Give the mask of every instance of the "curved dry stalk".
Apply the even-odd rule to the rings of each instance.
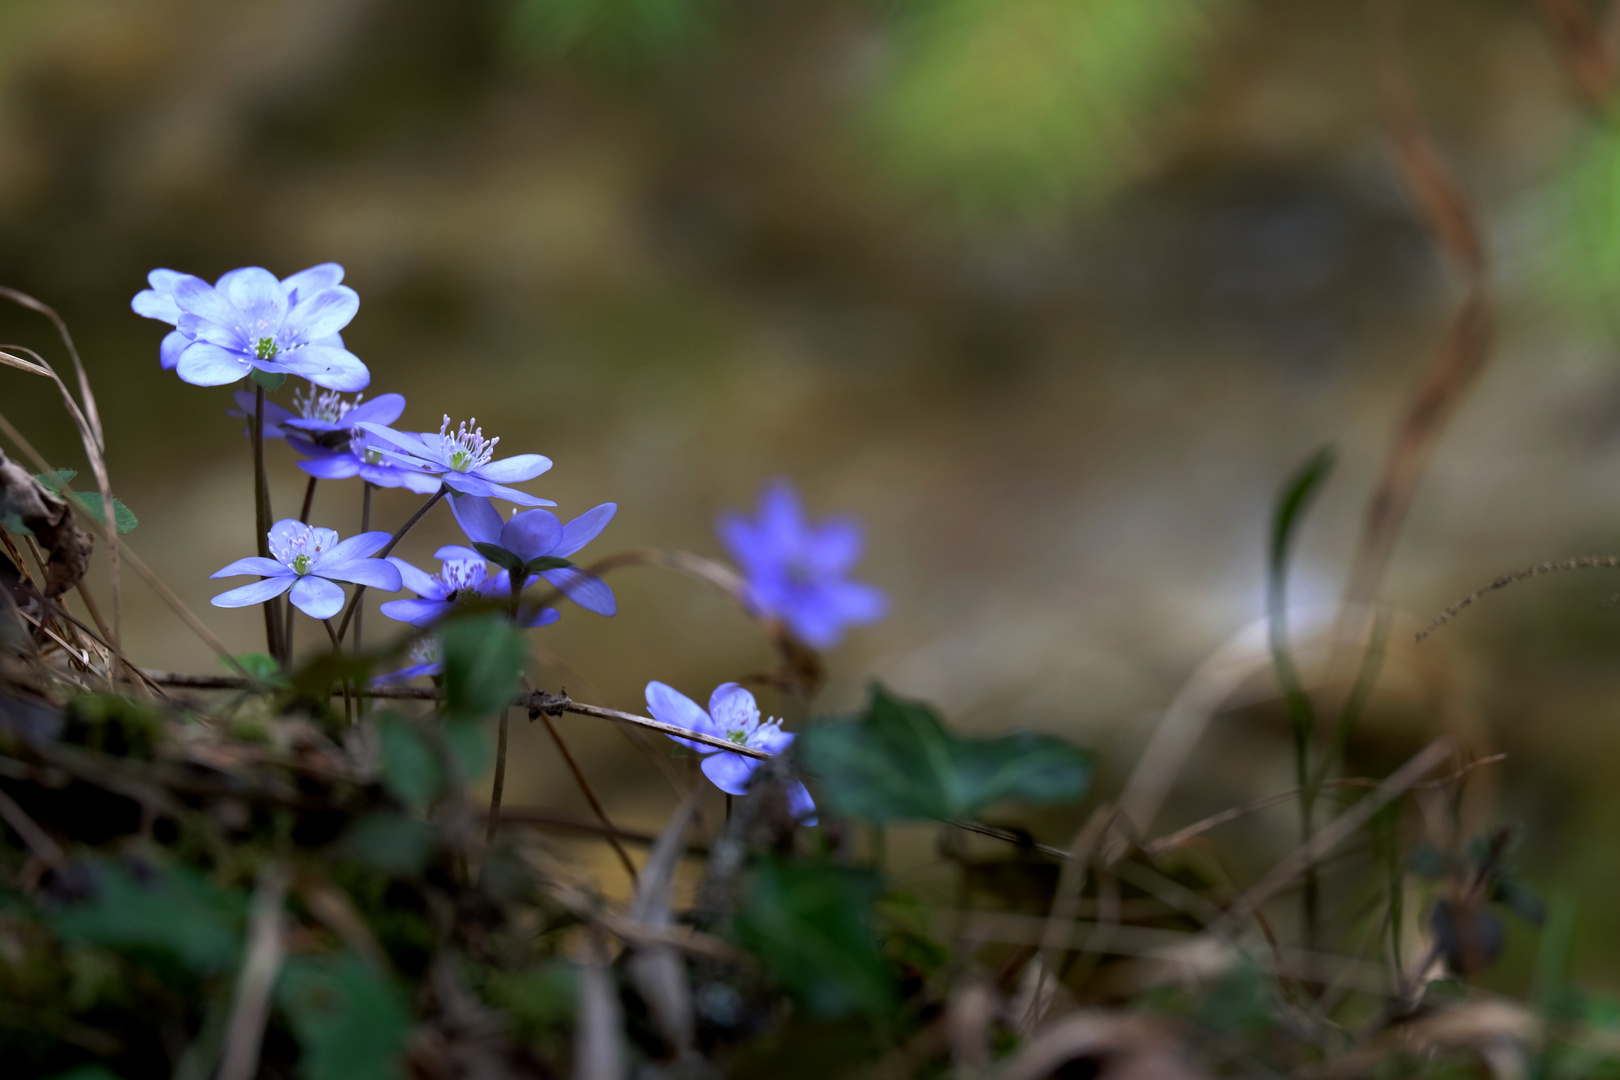
[[[1587,569],[1620,569],[1620,556],[1590,556],[1546,562],[1521,570],[1501,575],[1448,608],[1416,635],[1416,641],[1420,643],[1436,630],[1450,621],[1462,611],[1487,594],[1507,587],[1517,582],[1557,572]]]

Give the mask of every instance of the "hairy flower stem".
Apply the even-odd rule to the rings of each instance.
[[[351,725],[354,721],[349,683],[345,678],[342,682],[342,689],[344,701],[345,721]],[[341,653],[341,646],[339,636],[333,626],[330,618],[321,620],[327,630],[335,653]]]
[[[363,488],[363,496],[361,516],[360,533],[368,532],[370,523],[373,487],[371,482],[365,480]],[[362,639],[363,605],[355,607],[354,618],[353,651],[358,655],[362,649]]]
[[[265,466],[263,440],[265,393],[264,386],[255,384],[255,408],[252,426],[252,444],[254,459],[256,530],[258,555],[267,559],[270,555],[268,537],[272,516]],[[290,657],[280,634],[282,598],[277,597],[264,604],[267,651],[285,667],[290,663]]]
[[[486,833],[486,844],[493,844],[498,829],[500,809],[504,790],[504,778],[508,744],[508,732],[509,708],[503,708],[499,718],[496,755]]]
[[[619,838],[618,831],[607,814],[595,792],[564,742],[550,716],[543,712],[539,715],[595,815],[606,831],[609,842],[627,872],[633,887],[638,881],[637,872]]]
[[[318,478],[311,476],[308,480],[299,518],[300,522],[307,525],[311,514],[314,495]]]
[[[387,544],[375,556],[381,558],[386,557],[415,524],[439,501],[446,496],[447,489],[441,486],[394,534]],[[337,640],[341,642],[366,590],[366,586],[360,585],[351,600],[337,629]]]

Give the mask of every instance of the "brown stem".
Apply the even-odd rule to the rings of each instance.
[[[353,723],[352,701],[348,682],[345,678],[342,682],[342,693],[344,698],[345,716],[345,722]],[[320,620],[327,630],[335,653],[341,653],[341,645],[339,636],[332,624],[331,618]]]
[[[364,480],[360,531],[363,533],[369,531],[371,512],[373,486],[371,482]],[[354,625],[353,648],[355,653],[359,654],[362,649],[362,627],[364,610],[363,605],[357,605],[354,612]]]
[[[595,815],[607,831],[607,838],[625,869],[633,885],[638,881],[637,872],[620,840],[616,829],[590,784],[564,742],[550,716],[540,713],[542,720]]]
[[[387,556],[408,531],[440,500],[445,496],[447,489],[441,485],[440,489],[425,502],[393,535],[387,544],[375,556],[381,558]],[[351,600],[337,629],[337,635],[340,641],[346,633],[349,624],[366,590],[365,585],[359,585]]]
[[[255,408],[252,420],[251,437],[254,465],[256,538],[259,557],[270,557],[268,538],[272,515],[264,456],[264,417],[265,391],[262,385],[255,384]],[[285,666],[289,661],[281,640],[281,598],[273,598],[266,602],[263,609],[266,627],[266,644],[268,652]]]
[[[312,475],[307,483],[299,520],[307,526],[312,510],[312,505],[318,478]]]
[[[486,843],[493,844],[497,832],[500,819],[500,811],[504,790],[504,781],[508,742],[508,732],[509,708],[503,708],[499,717],[497,745],[491,796],[486,833]]]

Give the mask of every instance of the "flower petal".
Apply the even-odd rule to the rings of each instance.
[[[312,267],[294,274],[280,282],[287,293],[290,302],[295,304],[303,297],[338,285],[343,280],[344,268],[339,264],[329,262]]]
[[[446,590],[440,580],[398,557],[388,555],[387,560],[399,571],[403,588],[415,593],[420,597],[432,600],[443,600]]]
[[[485,557],[474,549],[463,545],[443,545],[434,552],[433,557],[442,561],[465,560],[479,562],[485,562]]]
[[[176,372],[181,379],[193,385],[206,386],[224,385],[240,380],[252,370],[252,365],[247,360],[212,343],[201,341],[192,341],[177,358]]]
[[[400,393],[386,393],[356,406],[344,416],[343,422],[351,427],[362,422],[372,422],[387,425],[397,420],[405,408],[406,400]]]
[[[803,825],[814,826],[818,824],[815,805],[809,793],[802,782],[794,780],[785,785],[790,814]]]
[[[387,544],[391,538],[391,534],[384,531],[370,531],[353,536],[338,543],[324,552],[319,564],[323,569],[327,562],[337,562],[365,558],[373,555]]]
[[[292,339],[300,343],[308,343],[341,331],[356,315],[360,302],[358,294],[352,289],[342,286],[336,286],[305,295],[301,293],[297,305],[286,313],[285,327]]]
[[[839,582],[831,588],[832,601],[844,621],[854,624],[869,623],[882,618],[888,607],[887,595],[878,588],[858,582]]]
[[[402,588],[401,572],[384,559],[368,558],[358,558],[331,565],[323,559],[319,572],[321,576],[330,580],[348,582],[387,592],[396,592]]]
[[[616,513],[616,503],[604,503],[588,511],[564,525],[561,537],[549,554],[565,558],[575,553],[600,534]]]
[[[708,710],[717,731],[723,734],[735,730],[742,730],[751,733],[759,723],[760,711],[752,693],[733,681],[719,685],[712,693]]]
[[[557,622],[561,616],[557,610],[549,607],[542,607],[536,612],[526,608],[520,610],[519,623],[526,628],[538,628]]]
[[[454,606],[450,603],[442,600],[420,598],[390,601],[383,603],[379,609],[384,616],[419,627],[428,625],[440,618]]]
[[[447,470],[443,475],[445,484],[455,490],[467,495],[488,498],[500,498],[506,501],[525,506],[556,506],[555,502],[529,495],[519,490],[488,482],[471,475]]]
[[[312,459],[297,462],[297,467],[311,476],[329,479],[342,479],[355,477],[361,470],[359,460],[348,454],[339,454],[329,457]]]
[[[293,572],[277,561],[263,557],[256,556],[239,559],[210,575],[211,579],[249,574],[253,574],[268,577],[289,575]]]
[[[264,602],[287,591],[293,585],[295,578],[290,575],[285,576],[266,578],[260,581],[239,587],[217,595],[211,599],[211,604],[218,607],[229,608],[242,607]]]
[[[214,323],[224,327],[233,327],[241,321],[241,316],[227,298],[202,279],[189,275],[184,275],[174,280],[171,293],[182,312],[193,315],[206,322]]]
[[[729,752],[718,752],[701,763],[702,770],[719,789],[731,795],[738,796],[746,794],[749,781],[760,764],[760,760]]]
[[[313,618],[325,620],[336,615],[343,607],[345,594],[340,586],[323,578],[307,575],[298,579],[291,589],[289,597],[292,604]]]
[[[342,392],[363,391],[370,383],[370,372],[359,358],[345,349],[333,346],[309,344],[298,348],[285,350],[266,366],[266,370],[281,371],[300,376],[319,386]]]
[[[506,484],[529,480],[549,470],[553,463],[549,458],[538,454],[523,454],[488,463],[473,470],[472,475],[493,483]]]
[[[464,532],[473,542],[499,544],[504,524],[499,513],[488,499],[471,496],[456,495],[450,501],[452,513]]]
[[[273,550],[309,533],[309,526],[304,523],[292,518],[284,518],[275,522],[268,531],[268,540]]]
[[[225,297],[251,327],[263,328],[264,336],[273,336],[281,326],[289,308],[286,293],[280,281],[268,271],[259,267],[247,267],[228,272],[216,282],[215,289]],[[254,336],[255,330],[249,329],[249,337]]]
[[[188,346],[192,343],[193,339],[179,330],[174,330],[165,335],[160,345],[160,363],[163,369],[168,370],[174,369],[178,363],[180,356]]]
[[[181,276],[172,271],[154,270],[148,277],[154,287],[138,292],[132,299],[131,308],[138,315],[176,325],[182,313],[172,294],[172,279],[167,281],[160,287],[158,278],[159,274]]]
[[[692,700],[666,684],[653,680],[645,687],[645,699],[652,716],[663,723],[704,734],[718,737],[708,714]],[[716,752],[716,748],[672,735],[673,740],[706,755]]]
[[[563,568],[541,572],[541,576],[564,593],[569,599],[582,608],[604,616],[616,615],[616,599],[610,587],[599,578],[576,568]]]
[[[547,510],[527,510],[515,515],[500,529],[500,546],[516,554],[525,561],[550,554],[562,534],[562,524],[556,516]]]
[[[362,464],[360,468],[360,476],[378,486],[394,488],[403,487],[418,494],[434,494],[443,485],[439,477],[405,467],[390,465],[378,465]]]
[[[442,674],[444,666],[443,661],[433,661],[410,666],[397,671],[376,676],[371,679],[371,686],[385,686],[405,682],[421,676],[434,676]]]
[[[850,570],[859,559],[864,545],[863,529],[857,520],[851,517],[840,516],[824,519],[821,524],[808,529],[803,542],[805,555],[821,571],[832,574],[841,574]]]

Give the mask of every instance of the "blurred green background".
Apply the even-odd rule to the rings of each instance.
[[[622,509],[592,553],[650,544],[719,555],[712,521],[776,474],[795,478],[814,513],[856,512],[871,532],[861,576],[890,591],[893,614],[834,652],[822,709],[849,707],[871,677],[938,704],[964,729],[1050,729],[1098,749],[1105,791],[1114,790],[1164,707],[1199,660],[1261,614],[1265,529],[1277,485],[1317,445],[1337,443],[1343,464],[1303,534],[1294,595],[1315,612],[1332,607],[1392,425],[1462,293],[1407,203],[1379,123],[1366,4],[1352,0],[6,0],[0,7],[0,280],[58,307],[76,333],[105,413],[115,490],[142,518],[129,542],[236,649],[260,648],[258,612],[208,609],[209,571],[252,549],[250,458],[224,389],[189,388],[157,366],[161,328],[127,307],[153,266],[206,276],[253,263],[285,274],[336,259],[364,302],[345,339],[373,370],[373,392],[404,392],[407,429],[473,415],[512,452],[542,451],[557,467],[530,487],[571,516],[609,499]],[[1451,165],[1473,196],[1491,250],[1501,332],[1489,368],[1444,437],[1398,551],[1385,596],[1417,625],[1500,572],[1548,558],[1620,549],[1620,367],[1613,314],[1620,291],[1620,143],[1586,119],[1535,4],[1520,0],[1436,0],[1413,6],[1405,34],[1417,96]],[[1402,622],[1356,754],[1357,768],[1387,768],[1444,729],[1510,757],[1481,774],[1482,824],[1519,823],[1525,876],[1545,893],[1578,898],[1577,973],[1620,988],[1620,922],[1606,891],[1620,883],[1618,611],[1598,606],[1620,583],[1591,573],[1538,581],[1489,599],[1420,648]],[[609,621],[572,609],[540,638],[573,672],[546,676],[582,698],[631,709],[654,677],[702,699],[715,683],[768,665],[770,652],[727,603],[691,580],[632,569],[613,579],[622,613]],[[1291,785],[1285,727],[1259,676],[1202,744],[1159,828]],[[564,726],[625,824],[653,826],[674,796],[617,734],[573,717]],[[146,667],[213,672],[214,659],[138,582],[125,586],[126,641]],[[45,382],[0,370],[0,408],[61,465],[84,468],[73,433]],[[583,807],[539,730],[520,725],[509,804]],[[1292,841],[1294,819],[1283,809],[1226,832],[1237,869],[1263,867]],[[43,320],[5,308],[0,337],[63,358]],[[355,529],[358,490],[324,484],[315,521]],[[292,514],[303,483],[284,447],[271,447],[275,505]],[[456,529],[439,513],[401,551],[422,564]],[[1079,810],[1029,823],[1062,844]],[[382,494],[378,520],[397,523],[413,501]]]

